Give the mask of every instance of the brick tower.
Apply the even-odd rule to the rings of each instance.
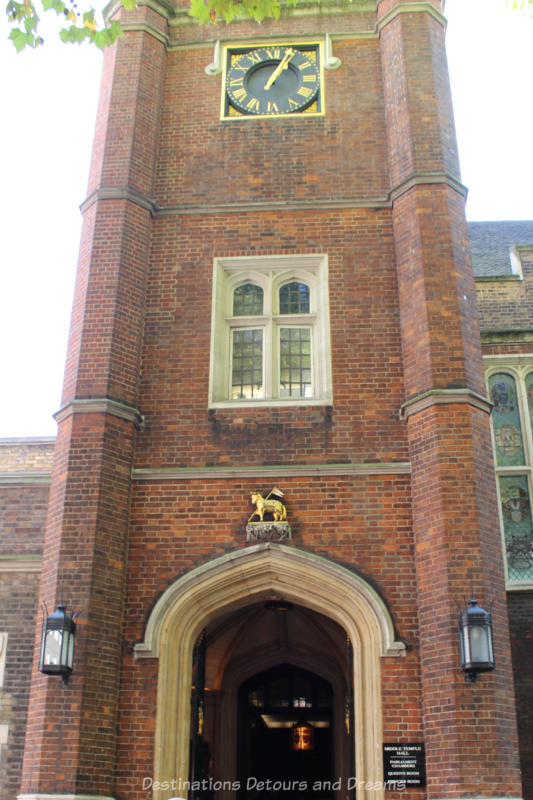
[[[39,672],[36,647],[20,800],[166,800],[174,796],[233,800],[296,794],[301,799],[521,797],[513,687],[486,393],[444,47],[445,24],[440,1],[354,0],[350,5],[304,5],[274,21],[198,27],[180,6],[149,0],[123,18],[126,36],[106,52],[64,385],[52,476],[40,595],[50,609],[62,598],[79,611],[73,676],[65,687]],[[460,667],[456,607],[471,590],[485,607],[492,603],[497,670],[467,684]],[[417,746],[407,788],[395,781],[382,746]],[[288,519],[252,517],[251,493],[265,497],[273,490]]]

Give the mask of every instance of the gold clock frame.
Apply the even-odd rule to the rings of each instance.
[[[240,121],[274,119],[282,120],[293,119],[302,119],[323,117],[325,113],[324,56],[324,42],[319,39],[291,40],[285,41],[259,41],[255,40],[251,41],[234,42],[223,46],[222,61],[223,65],[222,74],[221,103],[220,120],[225,121]],[[297,112],[282,114],[244,114],[233,107],[229,102],[226,90],[227,75],[233,61],[248,51],[260,48],[274,48],[276,47],[292,47],[313,53],[318,64],[319,78],[319,87],[318,98],[306,108]]]

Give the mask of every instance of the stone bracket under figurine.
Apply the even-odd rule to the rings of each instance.
[[[248,523],[246,527],[246,542],[259,542],[268,541],[279,542],[292,539],[290,524],[283,522],[267,522]]]
[[[247,542],[271,541],[282,541],[291,539],[291,529],[287,519],[286,507],[282,501],[283,493],[280,489],[275,488],[265,497],[258,491],[251,492],[251,501],[257,508],[249,517],[246,527],[246,536]]]

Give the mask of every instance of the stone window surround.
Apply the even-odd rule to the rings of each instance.
[[[0,632],[0,687],[2,687],[4,682],[4,678],[6,661],[6,657],[8,636],[8,632]],[[0,735],[0,744],[2,743]]]
[[[211,358],[209,388],[209,408],[234,408],[271,406],[320,405],[332,405],[332,395],[329,316],[328,259],[326,254],[282,255],[224,258],[214,258],[211,335]],[[313,330],[313,352],[314,396],[310,398],[277,398],[275,388],[275,378],[276,362],[271,349],[265,350],[265,385],[272,387],[268,398],[253,400],[229,400],[230,335],[232,326],[231,311],[233,290],[239,285],[250,282],[263,286],[265,290],[265,317],[276,317],[276,325],[280,323],[280,316],[274,314],[275,309],[272,297],[281,285],[293,281],[303,282],[311,287],[311,311],[309,315],[301,315],[301,325],[304,317]],[[287,315],[286,321],[289,326],[295,324],[295,315]],[[259,320],[250,318],[250,325],[257,325]],[[246,324],[240,319],[239,328]]]

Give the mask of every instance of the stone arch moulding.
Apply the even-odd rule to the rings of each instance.
[[[284,545],[266,543],[252,546],[224,555],[198,567],[175,581],[157,601],[147,622],[144,641],[134,647],[136,658],[159,658],[154,770],[154,800],[166,800],[174,795],[182,796],[188,778],[190,707],[190,689],[192,677],[192,653],[195,642],[203,627],[220,615],[266,598],[273,593],[331,618],[344,628],[352,643],[354,655],[355,740],[355,762],[358,785],[358,800],[363,800],[370,795],[376,800],[384,795],[376,788],[383,785],[382,745],[381,680],[380,657],[405,655],[405,644],[395,640],[393,623],[386,605],[373,587],[357,574],[325,558]]]

